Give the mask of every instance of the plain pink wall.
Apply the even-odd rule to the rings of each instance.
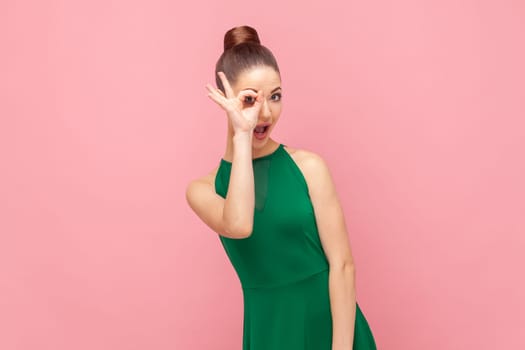
[[[357,296],[381,349],[525,349],[525,284],[523,277],[525,238],[525,118],[524,67],[525,7],[521,1],[464,1],[450,0],[301,2],[191,1],[5,1],[0,2],[0,346],[2,350],[240,349],[242,338],[242,297],[240,285],[216,235],[191,212],[184,197],[186,183],[216,167],[225,147],[226,117],[206,96],[205,83],[214,81],[213,70],[226,29],[246,23],[258,28],[262,41],[274,51],[282,70],[285,108],[273,137],[281,143],[318,152],[329,163],[346,215],[357,272]]]

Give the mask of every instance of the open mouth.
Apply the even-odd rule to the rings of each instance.
[[[259,126],[254,129],[254,131],[255,133],[264,134],[267,130],[269,127],[269,125],[264,125],[266,126]]]
[[[254,130],[254,134],[255,138],[260,140],[264,139],[267,135],[268,130],[270,126],[271,125],[265,125],[263,126],[257,126]]]

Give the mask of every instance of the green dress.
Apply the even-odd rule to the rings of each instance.
[[[243,350],[331,350],[332,336],[332,321],[330,307],[328,277],[329,265],[320,241],[313,209],[309,195],[307,184],[300,170],[283,145],[279,144],[278,148],[270,154],[252,160],[255,184],[255,204],[253,230],[249,237],[244,239],[234,239],[218,236],[241,282],[244,302]],[[360,308],[356,304],[356,314],[353,349],[363,350],[376,349],[375,341],[369,326]],[[228,188],[232,163],[221,158],[215,181],[215,191],[225,199]]]

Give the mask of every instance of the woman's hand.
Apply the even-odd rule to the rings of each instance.
[[[224,95],[222,91],[207,84],[206,87],[209,91],[208,96],[220,106],[224,110],[225,110],[232,124],[233,128],[235,134],[242,133],[252,133],[257,124],[258,117],[264,96],[262,90],[257,93],[252,90],[242,90],[236,97],[224,73],[219,71],[218,74],[224,87],[226,95]]]

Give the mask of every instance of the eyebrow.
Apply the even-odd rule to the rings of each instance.
[[[277,91],[281,89],[280,85],[279,87],[277,87],[271,91],[271,95],[272,94]],[[255,92],[255,93],[259,92],[255,89],[253,88],[247,88],[244,90],[250,90]]]

